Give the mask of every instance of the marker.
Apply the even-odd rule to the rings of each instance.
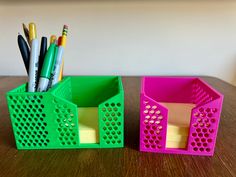
[[[29,35],[29,31],[25,24],[23,23],[22,23],[24,34],[26,38],[29,45],[30,45]]]
[[[36,29],[36,25],[34,23],[30,23],[29,26],[29,37],[31,48],[30,56],[29,71],[28,91],[29,92],[35,92],[36,90],[37,81],[38,75],[38,70],[39,52],[39,42],[37,38]]]
[[[55,49],[53,63],[51,71],[51,75],[49,80],[48,89],[52,87],[52,83],[55,71],[56,66],[56,62],[58,53],[58,46],[56,46]]]
[[[58,46],[56,45],[54,54],[53,63],[51,71],[51,75],[49,81],[48,87],[47,90],[50,88],[51,88],[52,84],[52,81],[55,68],[56,59],[58,50]],[[51,35],[50,40],[50,44],[54,43],[57,44],[58,44],[57,38],[56,35]]]
[[[66,25],[64,25],[63,28],[61,42],[61,44],[65,49],[67,36],[68,30],[68,26]],[[61,68],[59,78],[59,82],[62,78],[63,74],[64,63],[64,58],[62,62],[63,64],[61,64]]]
[[[40,77],[37,91],[42,92],[47,91],[48,86],[51,73],[51,71],[53,63],[54,55],[56,44],[52,43],[49,48],[46,54],[43,65],[40,75]]]
[[[29,67],[30,53],[29,48],[27,44],[22,35],[18,34],[18,44],[21,54],[21,55],[23,59],[24,64],[27,72],[28,75],[29,73]]]
[[[39,65],[38,72],[40,75],[42,67],[44,60],[47,50],[47,38],[46,37],[42,37],[41,40],[40,52],[39,61]]]
[[[34,92],[36,91],[36,87],[38,72],[38,68],[39,52],[39,42],[37,38],[33,39],[32,38],[31,45],[30,59],[29,68],[29,75],[28,88],[28,92]]]

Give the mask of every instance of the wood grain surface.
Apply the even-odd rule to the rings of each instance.
[[[201,176],[212,177],[216,176],[223,177],[229,176],[236,177],[236,87],[216,78],[208,77],[201,77],[219,91],[224,94],[224,101],[217,141],[214,157],[189,156],[185,155],[173,155],[138,152],[139,138],[139,103],[140,77],[123,77],[123,83],[125,91],[125,148],[111,149],[85,149],[63,150],[23,150],[19,151],[16,149],[5,97],[4,93],[27,81],[26,77],[6,77],[0,77],[0,170],[0,177],[18,176],[23,177],[49,177],[53,176],[58,177],[118,177],[122,176],[129,177],[156,177],[175,176],[173,177],[185,176],[189,177],[194,176]]]

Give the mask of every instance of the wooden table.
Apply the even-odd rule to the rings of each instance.
[[[0,77],[0,170],[0,177],[16,176],[33,177],[42,176],[71,177],[75,176],[84,177],[94,177],[98,176],[103,177],[115,177],[124,176],[145,177],[158,176],[162,177],[169,176],[205,176],[210,177],[217,176],[221,177],[228,176],[236,176],[236,87],[216,78],[208,77],[202,77],[205,80],[219,91],[225,95],[223,108],[214,157],[206,157],[179,155],[175,155],[147,153],[138,152],[139,138],[139,101],[140,77],[124,77],[123,81],[125,92],[125,148],[115,149],[86,149],[64,150],[23,150],[19,151],[16,149],[6,102],[5,97],[5,93],[20,84],[26,82],[26,77]]]

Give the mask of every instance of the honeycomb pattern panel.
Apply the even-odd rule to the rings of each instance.
[[[55,94],[59,97],[63,98],[70,101],[71,99],[72,101],[72,92],[71,85],[71,81],[68,77],[67,79],[63,81],[63,84],[59,84],[61,85],[55,90]]]
[[[15,136],[16,142],[18,148],[40,148],[47,147],[50,141],[48,137],[48,135],[47,124],[45,120],[46,114],[44,109],[45,105],[42,103],[43,97],[43,95],[12,95],[8,96],[8,101],[9,107],[11,114],[11,118]]]
[[[158,150],[164,148],[163,145],[165,141],[164,139],[165,133],[165,129],[166,123],[165,119],[163,122],[164,116],[160,108],[158,107],[160,106],[155,104],[155,103],[148,100],[145,100],[141,103],[143,104],[143,108],[141,114],[141,124],[140,126],[142,127],[141,136],[141,144],[144,149],[153,151]]]
[[[213,149],[214,151],[214,140],[215,134],[217,130],[218,120],[216,119],[216,115],[218,111],[217,108],[207,108],[201,107],[194,112],[194,121],[192,122],[190,134],[191,138],[190,143],[190,147],[192,151],[197,152],[203,152],[210,153]]]
[[[28,85],[24,84],[20,86],[16,89],[15,88],[15,92],[22,93],[22,92],[26,92],[27,88],[27,86]]]
[[[78,125],[77,120],[78,120],[74,112],[73,113],[73,108],[69,105],[62,102],[55,98],[53,100],[53,104],[55,105],[55,109],[54,110],[56,115],[56,119],[55,119],[57,126],[58,139],[60,143],[61,146],[73,146],[78,145]]]
[[[100,122],[101,124],[101,129],[100,131],[102,135],[102,139],[101,140],[105,146],[117,146],[122,144],[123,142],[123,121],[122,104],[119,102],[113,102],[111,103],[105,103],[103,107],[102,108],[102,121]]]
[[[207,103],[208,102],[213,100],[214,98],[212,94],[211,96],[211,93],[206,90],[202,84],[203,83],[195,82],[193,85],[193,91],[192,98],[194,103],[198,105]]]

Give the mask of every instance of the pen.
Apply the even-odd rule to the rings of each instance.
[[[47,38],[46,37],[42,37],[41,40],[40,52],[39,59],[39,65],[38,72],[40,75],[42,67],[44,60],[47,50]]]
[[[26,38],[29,45],[30,45],[29,35],[29,31],[25,24],[23,23],[22,23],[24,34]]]
[[[28,88],[28,92],[35,92],[36,90],[37,79],[38,73],[38,69],[39,51],[39,42],[37,38],[36,31],[36,27],[34,23],[30,23],[29,26],[29,33],[31,48],[30,56],[29,69],[29,75]]]
[[[29,48],[27,44],[22,35],[18,34],[18,44],[21,54],[21,55],[23,59],[24,64],[27,72],[28,75],[29,73],[29,65],[30,53]]]
[[[37,91],[42,92],[47,91],[48,86],[51,73],[53,63],[54,55],[56,45],[57,44],[54,43],[50,44],[49,48],[46,54],[42,68],[40,75],[40,77]]]

